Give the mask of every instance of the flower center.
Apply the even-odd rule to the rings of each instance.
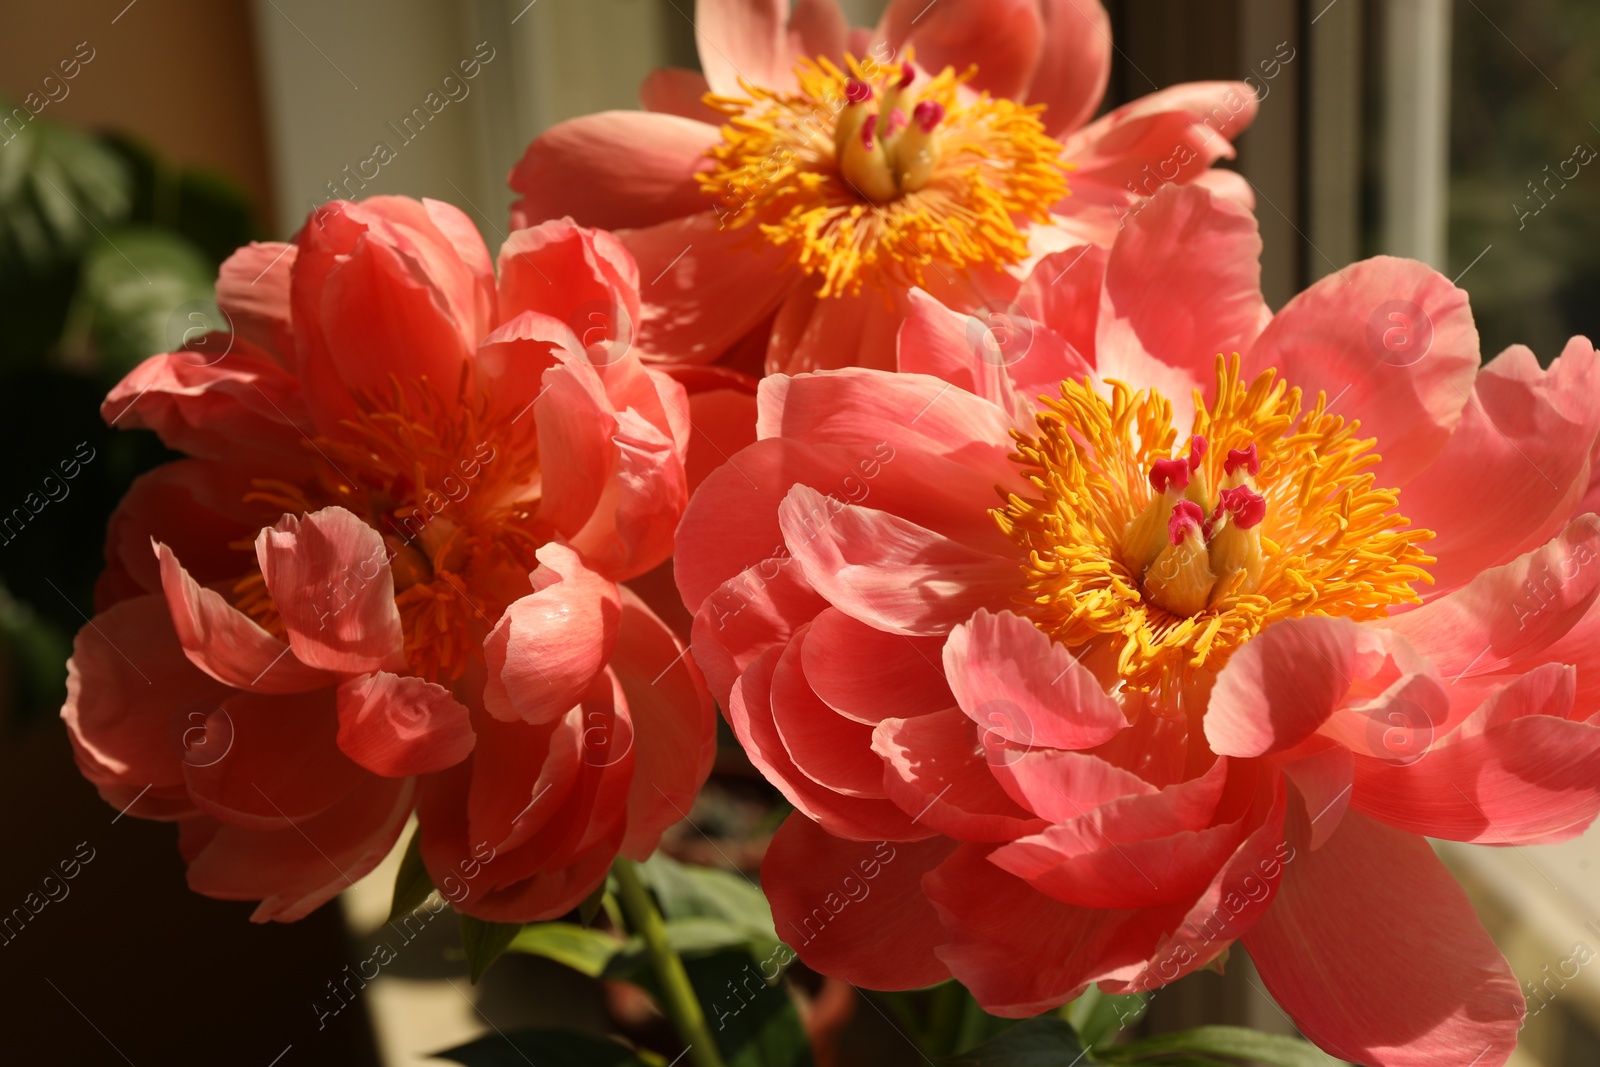
[[[382,534],[404,635],[406,660],[416,674],[444,685],[461,677],[505,606],[531,591],[529,575],[538,565],[534,553],[551,535],[535,518],[539,499],[535,420],[511,418],[473,390],[464,377],[459,400],[448,404],[435,395],[426,381],[392,384],[392,396],[362,399],[360,413],[343,423],[339,434],[324,435],[308,445],[316,472],[302,483],[260,479],[247,499],[300,515],[337,504],[361,517]],[[282,630],[258,570],[235,586],[239,607],[269,629]],[[336,580],[332,589],[307,592],[338,606],[350,598]]]
[[[1233,650],[1274,621],[1313,614],[1369,619],[1383,616],[1393,604],[1419,602],[1411,583],[1431,581],[1420,544],[1435,536],[1397,514],[1398,491],[1375,488],[1373,441],[1356,438],[1357,424],[1327,413],[1325,394],[1303,412],[1301,393],[1266,371],[1248,386],[1239,380],[1239,361],[1218,356],[1215,404],[1200,404],[1184,455],[1174,458],[1170,402],[1153,390],[1137,392],[1112,382],[1109,401],[1087,383],[1067,381],[1036,417],[1037,434],[1015,433],[1018,458],[1039,496],[1011,496],[992,514],[1024,553],[1022,611],[1099,674],[1177,705],[1188,684],[1220,670]]]
[[[741,82],[748,97],[706,96],[707,104],[730,116],[719,143],[708,152],[713,165],[696,177],[705,193],[714,199],[723,227],[756,226],[764,239],[785,249],[806,273],[821,276],[820,297],[859,293],[864,284],[885,289],[923,284],[924,269],[941,264],[958,270],[981,263],[998,268],[1026,257],[1029,221],[1048,221],[1050,207],[1068,193],[1060,145],[1045,134],[1037,114],[1041,110],[964,89],[976,68],[958,76],[949,68],[918,86],[910,61],[891,67],[847,57],[848,73],[824,57],[797,65],[798,92],[777,92]]]

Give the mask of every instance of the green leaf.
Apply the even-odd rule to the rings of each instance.
[[[17,702],[19,712],[30,716],[49,707],[59,707],[65,696],[66,662],[72,650],[72,641],[55,626],[38,615],[30,605],[14,597],[4,585],[0,583],[0,659],[11,679],[11,698]]]
[[[248,198],[236,184],[217,173],[191,168],[181,169],[161,158],[145,143],[115,132],[103,135],[100,142],[118,155],[131,175],[132,207],[127,221],[155,225],[175,232],[195,243],[213,265],[218,265],[240,246],[263,236],[255,227]]]
[[[1174,1055],[1192,1053],[1225,1056],[1284,1067],[1337,1067],[1343,1063],[1303,1039],[1266,1033],[1246,1028],[1229,1026],[1205,1026],[1187,1030],[1157,1035],[1105,1051],[1104,1056],[1119,1063],[1170,1063]]]
[[[673,950],[686,959],[697,958],[731,950],[751,951],[751,940],[748,932],[719,919],[692,918],[670,919],[665,922],[668,941]],[[651,966],[644,940],[636,935],[631,937],[609,961],[602,976],[608,978],[628,978]]]
[[[214,271],[203,255],[187,240],[172,233],[148,228],[122,228],[107,231],[105,241],[91,247],[86,255],[80,293],[89,310],[91,331],[105,370],[120,375],[151,354],[178,349],[184,343],[211,346],[196,353],[197,363],[213,362],[225,353],[228,340],[205,336],[212,331],[232,333],[226,319],[213,302]]]
[[[644,940],[636,935],[623,940],[609,933],[565,922],[548,922],[526,925],[509,946],[507,950],[541,956],[557,961],[592,978],[628,979],[651,966]],[[688,918],[665,921],[668,943],[683,958],[696,958],[734,949],[749,950],[749,933],[720,919]]]
[[[1139,993],[1116,995],[1104,994],[1092,987],[1074,1002],[1067,1018],[1076,1030],[1084,1044],[1097,1048],[1112,1041],[1121,1031],[1133,1029],[1147,1011],[1149,994]]]
[[[810,1067],[813,1063],[809,1043],[793,1001],[782,981],[770,985],[766,977],[772,970],[743,950],[684,960],[685,968],[728,1067]]]
[[[391,909],[387,921],[392,922],[404,915],[412,912],[426,901],[434,888],[420,853],[420,826],[411,835],[396,876]]]
[[[80,255],[85,249],[103,241],[95,229],[105,230],[127,218],[131,203],[131,176],[122,159],[93,138],[69,128],[35,117],[10,140],[0,143],[0,269],[18,267],[29,273],[41,273]],[[13,110],[0,102],[0,110],[9,116]]]
[[[511,951],[541,956],[559,962],[592,978],[598,978],[607,972],[608,964],[625,949],[624,942],[605,932],[564,922],[544,922],[525,925],[506,948]]]
[[[469,961],[472,982],[476,984],[488,968],[507,948],[522,929],[522,924],[489,922],[464,914],[459,914],[463,948]]]
[[[976,1047],[958,1055],[942,1058],[938,1062],[945,1067],[1063,1067],[1099,1063],[1086,1054],[1077,1034],[1068,1023],[1055,1016],[1045,1016],[1025,1021]]]
[[[581,924],[586,927],[591,925],[604,906],[607,895],[611,892],[611,879],[608,874],[607,879],[600,884],[579,906],[579,915]]]
[[[503,1034],[489,1035],[462,1046],[433,1054],[435,1058],[444,1059],[470,1067],[526,1067],[530,1062],[542,1067],[644,1067],[644,1062],[628,1049],[614,1042],[571,1032],[547,1030],[527,1030]]]
[[[778,942],[769,905],[762,891],[741,873],[681,864],[659,852],[639,867],[647,883],[659,902],[662,913],[667,919],[706,918],[721,920],[745,933],[756,956],[765,956]]]

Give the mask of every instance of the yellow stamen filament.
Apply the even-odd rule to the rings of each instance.
[[[787,251],[795,265],[819,278],[819,297],[857,294],[866,286],[887,290],[923,285],[927,271],[937,266],[958,270],[981,265],[1000,269],[1027,257],[1029,223],[1048,221],[1050,207],[1068,193],[1061,145],[1046,135],[1034,107],[963,90],[974,69],[959,75],[950,69],[902,90],[899,84],[906,66],[876,66],[871,73],[849,56],[844,70],[826,58],[799,62],[797,91],[780,92],[742,82],[746,97],[706,96],[706,103],[728,115],[721,141],[708,152],[712,165],[696,177],[726,227],[751,227],[762,239]],[[869,83],[874,98],[849,104],[846,87],[853,80]],[[917,104],[938,105],[931,128],[925,129],[913,113]],[[862,138],[869,121],[872,125],[871,146]]]

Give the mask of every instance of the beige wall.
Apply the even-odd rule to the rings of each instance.
[[[214,169],[242,185],[257,206],[263,223],[272,218],[274,204],[248,7],[242,0],[93,0],[5,5],[0,34],[0,92],[15,101],[41,88],[42,82],[85,41],[94,56],[62,90],[53,86],[49,90],[61,100],[47,104],[40,117],[124,131],[150,144],[167,160]]]

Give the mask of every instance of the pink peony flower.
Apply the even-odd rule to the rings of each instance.
[[[102,410],[111,423],[151,428],[188,456],[140,478],[111,521],[96,617],[77,635],[64,711],[79,766],[109,803],[139,817],[176,821],[191,888],[215,898],[259,900],[254,919],[296,920],[368,872],[387,854],[420,798],[421,853],[435,879],[474,874],[459,909],[492,920],[531,920],[565,913],[595,887],[616,855],[646,857],[710,772],[715,719],[699,673],[668,629],[621,582],[666,559],[685,497],[683,390],[598,334],[579,337],[588,315],[636,306],[636,266],[610,236],[558,222],[512,234],[495,267],[469,219],[443,203],[386,197],[319,208],[291,244],[251,244],[223,264],[216,295],[237,331],[220,359],[185,351],[149,358],[112,391]]]
[[[875,32],[849,28],[834,0],[755,0],[700,0],[695,21],[704,76],[683,70],[658,70],[641,87],[645,112],[611,111],[562,122],[536,139],[510,175],[517,226],[568,215],[582,224],[613,229],[638,260],[643,279],[639,343],[657,360],[728,364],[752,374],[857,365],[891,368],[896,332],[910,311],[908,290],[919,285],[960,311],[1010,299],[1017,289],[1019,264],[1083,238],[1109,245],[1122,215],[1165,183],[1198,181],[1250,203],[1250,187],[1236,174],[1206,169],[1217,159],[1235,155],[1230,142],[1254,117],[1258,99],[1244,83],[1195,83],[1160,91],[1091,121],[1107,84],[1111,45],[1109,17],[1097,0],[893,0]]]
[[[1089,246],[1043,261],[1018,296],[1028,343],[996,346],[983,325],[920,293],[900,341],[900,373],[848,368],[763,381],[758,440],[703,483],[679,527],[678,584],[695,618],[693,648],[750,758],[798,809],[776,834],[762,872],[780,932],[811,967],[868,986],[901,990],[956,977],[993,1013],[1024,1017],[1060,1005],[1093,982],[1109,993],[1152,989],[1212,963],[1242,939],[1269,989],[1307,1035],[1342,1058],[1382,1065],[1504,1064],[1524,1010],[1517,981],[1423,836],[1494,844],[1549,842],[1577,835],[1600,810],[1599,519],[1574,509],[1589,486],[1600,422],[1600,369],[1590,342],[1577,337],[1547,371],[1522,347],[1481,366],[1466,295],[1421,263],[1378,257],[1326,277],[1273,316],[1259,296],[1258,229],[1247,210],[1195,188],[1160,192],[1106,251]]]

